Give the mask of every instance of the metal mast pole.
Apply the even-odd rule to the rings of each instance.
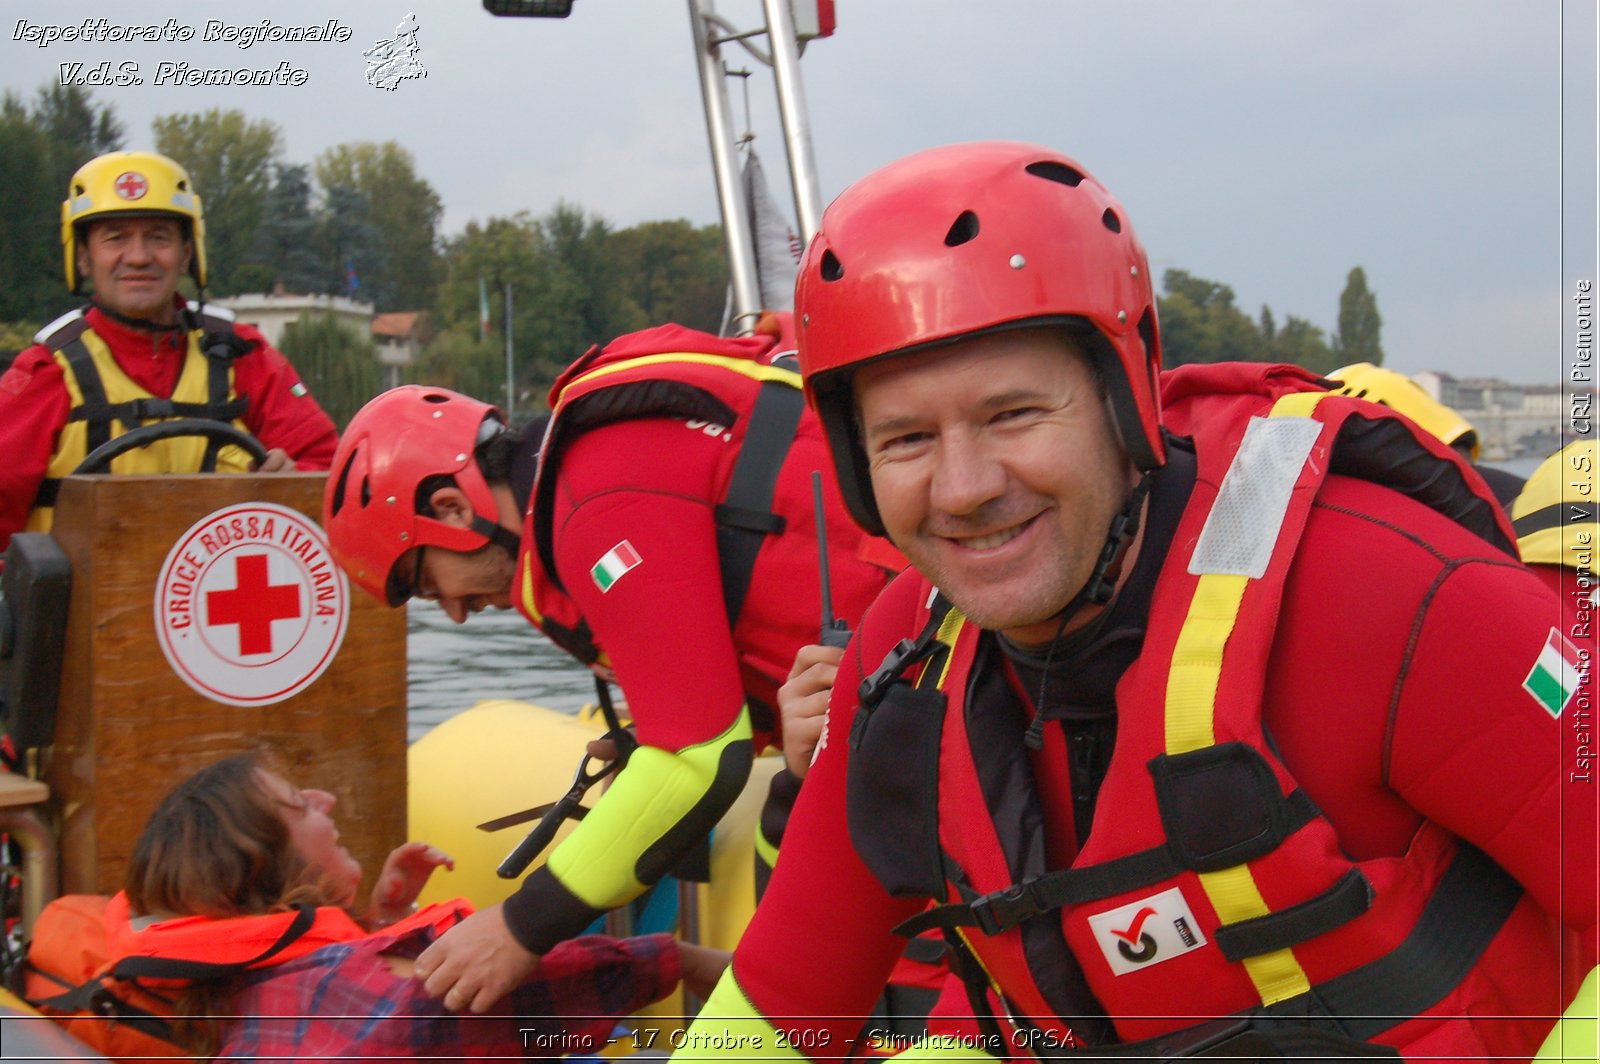
[[[752,335],[761,310],[758,276],[755,263],[754,240],[737,165],[737,152],[729,116],[729,108],[719,46],[711,42],[709,17],[713,13],[711,0],[688,0],[699,71],[714,172],[717,184],[730,270],[733,304],[733,330],[738,335]]]
[[[799,71],[799,58],[793,14],[788,0],[763,0],[781,120],[784,132],[797,219],[803,241],[808,244],[819,228],[822,205],[804,91]]]

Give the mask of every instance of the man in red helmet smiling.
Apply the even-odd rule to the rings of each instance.
[[[550,418],[512,430],[489,405],[444,389],[411,386],[386,392],[351,419],[335,457],[324,502],[332,553],[356,583],[395,606],[414,595],[435,600],[457,622],[486,607],[516,608],[561,647],[623,688],[639,746],[588,815],[511,897],[451,930],[419,958],[418,973],[449,1008],[484,1010],[533,969],[540,954],[648,888],[702,841],[745,786],[753,755],[780,737],[775,695],[799,646],[817,638],[822,615],[813,472],[820,472],[834,609],[855,619],[904,562],[891,547],[852,524],[837,493],[820,424],[805,410],[798,374],[769,335],[725,339],[669,324],[621,337],[573,362],[552,387]],[[779,774],[763,814],[762,837],[774,843],[779,832],[768,816],[786,812],[799,780]]]
[[[805,389],[826,428],[845,501],[863,529],[885,532],[914,564],[871,607],[841,661],[821,741],[789,830],[785,856],[725,976],[675,1057],[709,1057],[732,1045],[771,1059],[846,1055],[905,935],[944,929],[967,985],[970,1015],[909,1055],[1045,1057],[1078,1050],[1125,1058],[1393,1055],[1478,1059],[1529,1056],[1593,959],[1596,908],[1592,819],[1565,813],[1594,795],[1561,776],[1582,653],[1557,630],[1557,602],[1516,559],[1512,530],[1491,494],[1455,453],[1389,409],[1336,394],[1296,367],[1223,363],[1164,374],[1147,258],[1121,205],[1077,162],[1035,144],[975,143],[924,151],[870,174],[831,204],[801,266],[796,305]]]

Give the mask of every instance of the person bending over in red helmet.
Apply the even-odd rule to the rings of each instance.
[[[1073,1050],[1127,1058],[1391,1055],[1476,1059],[1530,1056],[1593,955],[1596,906],[1594,822],[1569,811],[1595,792],[1563,774],[1582,652],[1559,631],[1555,598],[1518,559],[1508,518],[1457,453],[1384,407],[1338,395],[1298,367],[1224,363],[1161,373],[1160,334],[1147,258],[1123,206],[1078,162],[1044,146],[992,141],[924,150],[865,177],[830,205],[800,267],[796,305],[804,386],[825,428],[849,513],[868,532],[885,532],[913,563],[869,609],[840,661],[824,728],[773,879],[725,974],[675,1058],[757,1053],[767,1060],[845,1056],[906,935],[945,928],[969,984],[970,1017],[907,1055],[1043,1057]]]
[[[395,606],[414,595],[435,600],[458,622],[486,607],[516,608],[566,650],[622,686],[640,745],[592,811],[506,902],[474,915],[419,957],[418,972],[450,1008],[482,1010],[536,965],[538,956],[656,881],[697,845],[741,792],[755,753],[779,739],[775,697],[798,647],[817,637],[822,610],[812,475],[822,471],[831,586],[838,615],[856,618],[904,560],[851,523],[839,498],[820,425],[805,409],[796,370],[772,361],[773,337],[722,339],[671,324],[622,337],[579,358],[552,387],[550,421],[509,431],[493,407],[442,388],[406,387],[378,396],[351,421],[335,458],[325,498],[325,523],[334,555],[356,583]],[[780,773],[763,816],[763,837],[798,789],[797,778]]]

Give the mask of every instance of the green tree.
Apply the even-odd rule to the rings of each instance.
[[[451,389],[503,407],[505,403],[505,373],[503,344],[493,336],[485,338],[475,326],[459,324],[437,334],[423,349],[416,364],[407,372],[410,380]],[[519,419],[528,412],[519,406],[517,412]]]
[[[1268,345],[1256,324],[1236,306],[1234,292],[1229,286],[1200,278],[1181,270],[1169,269],[1163,273],[1164,296],[1158,297],[1158,314],[1161,325],[1164,364],[1169,367],[1190,363],[1211,363],[1230,360],[1260,361],[1270,357]]]
[[[318,219],[312,207],[312,189],[308,167],[301,165],[280,165],[275,168],[275,177],[267,199],[265,214],[251,258],[270,269],[272,276],[266,289],[281,284],[287,292],[301,294],[328,293],[326,271],[322,271],[318,255]]]
[[[1325,340],[1323,330],[1309,322],[1291,315],[1282,328],[1277,331],[1272,347],[1272,360],[1299,365],[1316,373],[1325,374],[1339,365],[1338,357],[1330,348]]]
[[[713,225],[696,228],[684,219],[644,223],[612,234],[609,241],[625,297],[635,305],[647,324],[674,322],[714,333],[720,328],[729,280],[721,227]]]
[[[373,289],[374,279],[381,274],[382,240],[379,229],[372,221],[368,203],[361,193],[347,186],[337,186],[327,191],[325,209],[320,213],[316,231],[316,251],[315,290],[335,294],[341,294],[376,304]]]
[[[60,190],[57,197],[64,198],[68,181],[79,166],[104,153],[121,149],[124,141],[123,127],[109,105],[97,107],[84,87],[73,85],[64,86],[52,83],[39,89],[32,114],[33,122],[49,143],[49,176],[52,187]]]
[[[378,255],[371,268],[371,276],[362,276],[362,286],[379,311],[417,310],[431,306],[440,277],[437,229],[444,207],[433,187],[417,175],[411,153],[393,142],[341,144],[321,154],[314,165],[317,181],[330,199],[337,188],[361,194],[368,206],[368,220],[378,235]]]
[[[36,327],[60,314],[72,301],[64,282],[60,238],[60,202],[65,191],[65,182],[58,188],[50,179],[48,140],[15,96],[8,93],[0,107],[0,185],[6,192],[0,199],[0,321],[30,321]]]
[[[48,322],[77,302],[64,282],[60,236],[60,204],[66,196],[70,176],[80,165],[97,155],[121,147],[122,128],[110,106],[96,106],[86,90],[77,86],[47,85],[39,90],[30,109],[19,95],[8,92],[0,106],[0,186],[6,190],[0,202],[0,321]]]
[[[512,283],[514,359],[519,381],[530,360],[526,353],[533,336],[534,281],[548,273],[548,263],[542,260],[536,223],[524,212],[510,218],[491,218],[482,224],[470,221],[463,232],[445,244],[444,273],[434,308],[439,332],[423,352],[413,376],[420,382],[455,387],[490,402],[504,403],[504,286]],[[487,299],[491,331],[485,337],[480,324],[480,291]],[[454,364],[458,361],[473,363],[487,359],[493,368]],[[554,374],[538,374],[546,386]],[[530,373],[526,387],[534,388]]]
[[[1349,273],[1339,300],[1338,333],[1332,347],[1342,365],[1365,361],[1380,366],[1384,360],[1380,339],[1382,320],[1377,307],[1376,296],[1369,290],[1363,267],[1355,266]]]
[[[248,119],[241,111],[212,109],[202,114],[177,114],[155,118],[152,123],[158,149],[188,169],[204,209],[209,287],[214,294],[226,295],[244,291],[243,280],[259,280],[259,269],[240,276],[246,264],[265,265],[253,259],[273,177],[273,164],[279,155],[281,135],[274,123]]]
[[[360,336],[330,314],[307,312],[285,327],[279,346],[323,408],[341,429],[361,406],[381,390],[381,374],[371,338]]]

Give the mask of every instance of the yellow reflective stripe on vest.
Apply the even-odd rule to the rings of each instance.
[[[684,352],[641,356],[602,366],[582,374],[562,390],[553,407],[552,416],[559,412],[571,390],[581,384],[587,384],[604,377],[642,367],[666,364],[685,364],[713,366],[744,375],[760,382],[774,381],[787,384],[798,389],[801,385],[800,375],[792,370],[734,357]]]
[[[1215,702],[1227,644],[1237,624],[1243,597],[1253,577],[1238,572],[1202,572],[1176,643],[1169,673],[1165,719],[1166,753],[1176,755],[1215,745]],[[1197,875],[1223,925],[1270,914],[1248,864],[1226,869]],[[1310,980],[1289,947],[1246,959],[1242,963],[1265,1006],[1310,990]],[[1327,393],[1300,393],[1283,397],[1276,402],[1268,418],[1309,418]],[[1300,470],[1285,462],[1267,471],[1267,478],[1279,478],[1283,505]],[[1219,503],[1240,466],[1237,456],[1217,493]],[[1276,510],[1276,523],[1269,526],[1275,542],[1285,514],[1269,500],[1267,508]],[[1286,449],[1290,454],[1301,439]]]
[[[953,650],[960,632],[967,622],[964,615],[952,606],[941,623],[935,635],[935,639],[951,650],[945,656],[937,680],[936,688],[941,691],[945,690],[947,676],[954,657]]]

